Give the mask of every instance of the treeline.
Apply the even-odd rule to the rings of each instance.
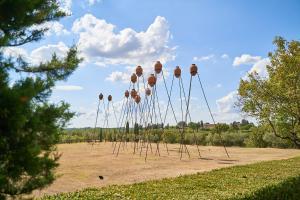
[[[90,128],[68,129],[63,131],[60,136],[60,142],[63,143],[86,142],[91,142],[95,141],[100,142],[108,142],[124,140],[131,141],[142,140],[154,142],[179,143],[182,141],[186,144],[212,145],[219,146],[223,143],[227,146],[254,147],[264,148],[265,147],[288,148],[297,148],[292,142],[278,138],[266,127],[260,126],[256,126],[246,120],[242,120],[241,122],[233,122],[229,124],[217,124],[215,125],[207,123],[195,122],[191,122],[187,125],[180,122],[175,126],[159,124],[151,125],[144,129],[136,124],[133,129],[127,126],[123,128],[107,128],[109,129],[99,128],[94,129]],[[185,131],[183,141],[181,137],[180,132],[184,127]]]

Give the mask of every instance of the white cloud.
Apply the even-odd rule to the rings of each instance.
[[[100,67],[106,67],[108,66],[104,63],[102,62],[98,62],[98,61],[94,63],[96,65]]]
[[[113,82],[121,81],[125,83],[128,83],[130,80],[130,75],[127,73],[122,72],[118,71],[115,71],[111,73],[106,79],[107,80]]]
[[[220,57],[223,59],[228,59],[229,57],[229,55],[228,54],[224,54]]]
[[[225,96],[221,98],[216,101],[219,112],[224,113],[235,112],[236,110],[235,105],[234,105],[237,100],[237,91],[233,91],[231,92]]]
[[[75,85],[58,85],[60,86],[55,86],[54,90],[65,91],[74,91],[83,90],[83,87]]]
[[[233,66],[239,66],[244,64],[246,65],[253,64],[261,60],[261,57],[259,56],[252,56],[248,54],[244,54],[239,57],[235,57],[233,64]]]
[[[36,64],[50,60],[53,54],[56,53],[56,55],[60,58],[65,57],[69,49],[63,42],[59,42],[58,44],[51,44],[43,46],[40,47],[35,49],[30,53],[30,57],[32,61],[32,63]]]
[[[193,60],[196,61],[207,61],[212,59],[216,56],[214,54],[210,54],[210,55],[198,57],[197,56],[193,57]]]
[[[98,3],[102,1],[103,0],[87,0],[88,4],[91,6],[95,4],[96,3]]]
[[[215,116],[217,116],[219,121],[226,122],[230,122],[234,120],[241,120],[239,119],[244,118],[247,116],[242,116],[235,104],[238,100],[238,92],[236,91],[232,91],[225,96],[217,100],[216,99],[217,108],[218,106],[218,111]],[[269,58],[265,58],[261,59],[260,57],[260,59],[255,62],[254,62],[252,67],[243,78],[243,79],[247,79],[247,75],[254,72],[258,73],[258,75],[264,78],[268,76],[266,66],[270,64],[270,62]]]
[[[270,64],[270,62],[269,58],[266,58],[262,59],[255,63],[252,67],[248,72],[247,74],[255,72],[260,76],[263,77],[267,77],[268,75],[268,74],[266,66]]]
[[[8,48],[3,48],[3,53],[4,57],[15,57],[15,58],[20,56],[24,58],[24,59],[28,59],[28,55],[29,56],[26,50],[22,48],[18,47],[6,47]]]
[[[56,21],[52,21],[50,22],[46,22],[40,25],[34,25],[30,28],[35,29],[39,29],[43,28],[43,29],[47,28],[48,30],[49,31],[45,32],[46,36],[57,35],[57,36],[66,35],[70,34],[70,32],[64,28],[64,25]]]
[[[16,47],[8,47],[3,49],[4,56],[9,57],[9,56],[16,57],[21,56],[24,60],[30,64],[38,64],[41,62],[49,61],[54,53],[60,58],[66,56],[67,53],[69,49],[63,42],[60,42],[56,44],[50,44],[39,47],[33,50],[29,53],[24,48]]]
[[[232,91],[225,96],[217,100],[216,101],[218,112],[214,113],[218,122],[224,122],[228,123],[236,120],[240,120],[241,118],[241,114],[240,114],[238,109],[235,105],[238,99],[237,100],[238,95],[237,91]]]
[[[222,83],[221,85],[220,83],[216,85],[217,88],[221,88],[222,87]]]
[[[59,0],[58,2],[60,6],[60,9],[64,12],[70,15],[72,14],[71,10],[72,4],[72,0]]]
[[[87,62],[96,62],[111,65],[117,64],[132,65],[134,66],[141,65],[146,69],[153,68],[153,64],[157,59],[164,63],[175,58],[174,53],[176,47],[169,47],[168,43],[170,36],[169,26],[167,20],[163,17],[157,16],[152,24],[148,28],[146,31],[137,32],[130,28],[126,28],[115,33],[116,26],[105,21],[105,20],[97,18],[91,14],[87,14],[76,20],[73,24],[72,31],[79,34],[78,48]]]

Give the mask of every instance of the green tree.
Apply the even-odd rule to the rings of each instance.
[[[202,130],[204,128],[204,124],[202,119],[200,122],[200,126]]]
[[[249,137],[246,142],[248,143],[246,144],[252,147],[257,147],[262,148],[267,147],[267,144],[265,140],[264,142],[264,138],[265,134],[268,130],[268,128],[264,126],[260,126],[256,127],[252,127],[250,132]]]
[[[20,194],[29,193],[33,190],[44,187],[53,182],[54,178],[53,169],[58,165],[57,161],[59,156],[55,150],[55,145],[58,141],[60,132],[74,114],[69,111],[69,105],[63,102],[56,104],[47,102],[56,81],[65,80],[77,67],[81,60],[77,55],[77,51],[76,47],[70,48],[65,58],[60,59],[54,54],[51,60],[37,65],[33,65],[26,62],[20,57],[12,57],[8,58],[3,56],[3,50],[7,47],[18,46],[40,40],[47,29],[43,28],[34,28],[33,25],[39,25],[45,22],[59,19],[66,15],[59,8],[58,1],[54,0],[2,0],[0,3],[0,198],[13,197]],[[10,82],[10,75],[22,72],[24,77],[14,82]]]
[[[188,125],[188,127],[192,129],[193,131],[197,129],[198,125],[197,123],[193,122],[189,122]]]
[[[239,130],[239,126],[238,122],[234,121],[231,125],[231,129],[234,131],[238,131]]]
[[[241,122],[242,127],[244,125],[248,125],[249,123],[249,121],[245,119],[242,119]]]
[[[186,127],[186,122],[184,121],[180,121],[177,123],[177,127],[180,128]]]
[[[261,123],[259,124],[267,125],[278,138],[292,141],[296,146],[300,147],[300,41],[291,41],[289,42],[280,37],[274,39],[274,44],[278,47],[273,53],[269,53],[270,63],[267,67],[268,77],[262,77],[255,73],[249,74],[247,80],[241,80],[238,92],[240,97],[239,104],[244,112],[248,113],[251,116],[256,118]]]
[[[230,126],[229,128],[229,125],[223,123],[220,123],[216,124],[214,128],[212,130],[213,133],[217,133],[220,134],[229,130]]]

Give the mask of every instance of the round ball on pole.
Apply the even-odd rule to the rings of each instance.
[[[146,88],[146,91],[145,92],[147,96],[150,96],[151,94],[151,89],[150,88]]]
[[[148,78],[148,83],[152,88],[156,83],[156,76],[155,78],[154,74],[151,74]]]
[[[175,70],[174,71],[174,75],[177,79],[178,78],[181,76],[181,70],[179,66],[176,66]]]
[[[159,74],[162,70],[162,63],[161,65],[160,61],[157,61],[154,66],[154,69],[157,74]]]
[[[142,98],[138,95],[135,96],[135,101],[137,104],[140,103],[141,99]]]
[[[136,83],[137,79],[137,76],[134,72],[131,76],[131,81],[132,83]]]
[[[129,96],[129,91],[127,89],[125,92],[125,97],[128,98]]]
[[[139,78],[143,73],[143,68],[141,66],[137,66],[136,69],[136,74]]]
[[[112,101],[112,95],[109,95],[108,97],[108,101]]]
[[[99,100],[102,100],[104,96],[103,95],[101,92],[99,95]]]
[[[132,89],[131,92],[131,97],[134,99],[137,95],[137,91],[134,89]]]
[[[197,64],[192,64],[190,68],[190,73],[193,77],[194,76],[197,74],[198,70],[197,66],[195,65]]]

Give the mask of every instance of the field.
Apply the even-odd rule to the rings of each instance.
[[[97,200],[101,199],[105,200],[110,199],[179,199],[226,200],[300,200],[300,157],[285,160],[270,161],[247,165],[230,167],[192,175],[187,175],[174,178],[170,178],[154,181],[149,181],[132,185],[112,186],[101,188],[91,188],[79,191],[52,196],[45,197],[44,200],[67,199],[88,199]]]
[[[122,148],[118,157],[112,154],[112,144],[108,142],[92,145],[85,143],[63,144],[58,145],[58,151],[62,153],[59,166],[56,172],[57,176],[57,180],[50,186],[41,191],[35,191],[34,196],[41,196],[45,194],[52,194],[64,192],[70,192],[90,187],[101,187],[114,184],[128,184],[140,182],[148,180],[159,179],[169,177],[174,177],[186,174],[193,174],[199,172],[209,171],[215,169],[237,165],[241,165],[253,163],[261,161],[285,159],[294,157],[300,155],[300,151],[293,149],[255,148],[228,147],[228,151],[231,158],[227,158],[223,148],[212,146],[200,146],[201,158],[199,159],[196,146],[187,146],[191,154],[190,160],[185,153],[183,159],[179,161],[178,144],[169,144],[168,146],[170,155],[168,155],[163,144],[160,145],[161,155],[160,157],[150,153],[146,163],[144,159],[144,150],[141,158],[138,153],[133,156],[132,143],[127,143],[127,150]],[[98,177],[103,175],[103,181]]]

